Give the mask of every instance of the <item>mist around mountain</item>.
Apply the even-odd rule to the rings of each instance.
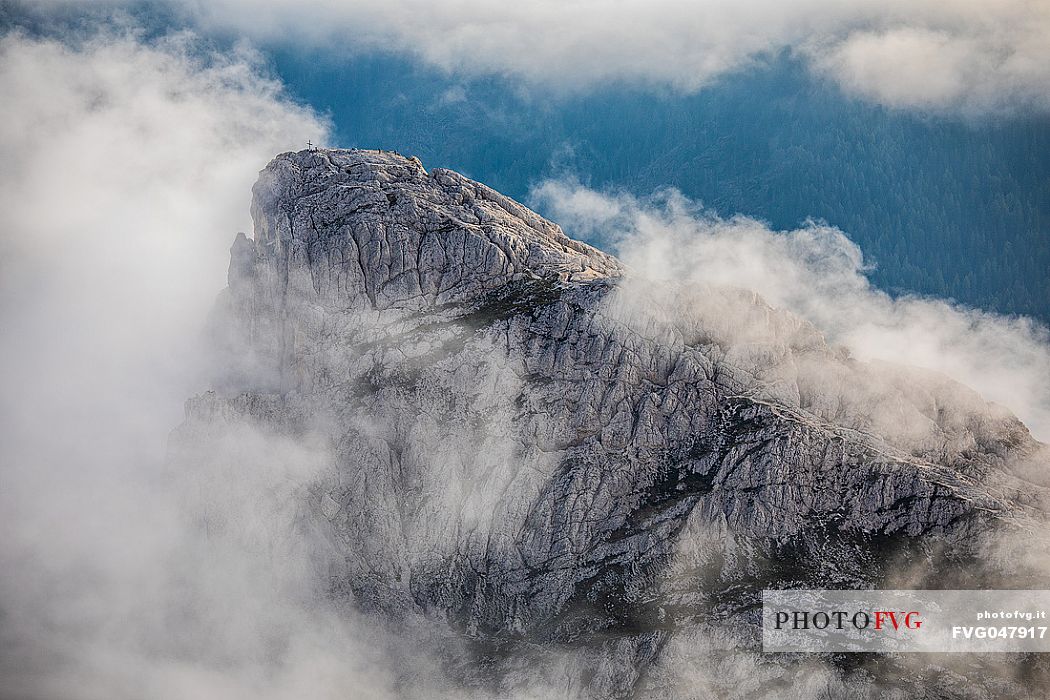
[[[1037,99],[1043,62],[996,62],[1041,55],[1038,15],[1018,29],[1012,1],[970,12],[968,4],[911,3],[894,17],[946,26],[886,29],[881,5],[859,36],[834,34],[858,18],[830,12],[824,58],[857,59],[856,46],[947,47],[928,72],[955,91],[929,92],[922,75],[824,73],[799,44],[791,7],[753,2],[728,4],[778,20],[758,27],[745,15],[710,33],[690,61],[753,34],[761,64],[717,62],[704,85],[675,82],[683,67],[660,60],[668,47],[645,41],[638,61],[610,62],[643,78],[623,85],[603,72],[572,85],[548,85],[559,46],[534,41],[496,70],[466,42],[450,43],[442,30],[473,25],[431,13],[436,5],[332,3],[327,25],[300,3],[0,4],[0,322],[0,696],[32,699],[462,697],[1045,697],[1050,676],[1045,658],[1010,654],[979,657],[764,655],[757,635],[756,596],[766,586],[1046,586],[1050,342],[1043,322],[947,289],[958,278],[991,295],[1040,285],[1039,218],[1045,216],[1045,104]],[[944,262],[946,298],[889,279],[885,260],[828,209],[865,221],[952,221],[970,237],[891,236],[887,245],[928,277]],[[370,56],[304,34],[303,25],[399,49]],[[480,20],[529,27],[536,19],[525,5]],[[641,2],[621,4],[657,28],[676,28]],[[593,72],[607,64],[582,54],[588,33],[562,35]],[[425,50],[455,50],[447,62],[406,49],[405,35]],[[633,24],[584,23],[604,39]],[[193,13],[224,9],[231,23],[205,24]],[[1027,247],[1007,256],[1012,231]],[[256,27],[276,18],[277,37]],[[870,223],[872,240],[893,228]]]
[[[452,697],[666,698],[812,696],[814,673],[833,697],[907,694],[933,698],[966,683],[977,698],[1045,688],[1048,668],[1039,657],[973,658],[970,670],[949,660],[929,662],[927,676],[911,678],[907,656],[857,668],[830,655],[784,656],[760,653],[758,602],[763,589],[1036,585],[1044,579],[1045,447],[1011,414],[937,372],[853,357],[865,347],[860,337],[829,346],[840,325],[861,325],[826,312],[834,297],[882,328],[934,335],[951,333],[950,309],[905,307],[850,281],[852,268],[824,267],[844,279],[829,287],[804,267],[843,245],[829,228],[772,234],[753,222],[689,221],[685,209],[661,232],[654,214],[627,213],[632,230],[621,243],[624,263],[564,235],[559,227],[481,183],[387,150],[310,149],[276,156],[253,187],[253,239],[238,235],[231,252],[229,282],[211,318],[215,369],[210,391],[193,398],[171,441],[173,468],[208,497],[186,505],[207,527],[230,537],[300,543],[326,599],[360,613],[388,635],[389,673],[408,697],[446,690]],[[309,484],[270,520],[244,516],[217,497],[231,472],[255,470],[266,445],[278,465],[299,445]],[[568,198],[591,200],[592,226],[616,232],[624,204],[576,190]],[[411,668],[416,650],[447,669],[422,675]],[[924,330],[906,328],[911,314],[925,315]]]

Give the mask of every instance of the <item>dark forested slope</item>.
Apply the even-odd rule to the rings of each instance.
[[[621,86],[583,94],[545,96],[498,79],[463,82],[389,58],[326,59],[276,51],[275,68],[298,96],[331,113],[340,145],[383,147],[419,155],[424,161],[459,169],[518,198],[526,198],[531,183],[568,172],[594,187],[624,188],[643,195],[663,187],[676,187],[722,214],[743,213],[765,219],[778,228],[793,227],[812,216],[840,227],[865,250],[875,283],[889,290],[938,295],[999,312],[1029,314],[1050,322],[1050,138],[1050,117],[1005,115],[973,117],[919,115],[894,111],[844,98],[834,87],[817,82],[787,57],[689,96]]]

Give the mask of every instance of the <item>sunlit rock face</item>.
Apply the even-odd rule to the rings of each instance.
[[[418,160],[378,151],[314,150],[279,155],[262,173],[253,195],[254,237],[237,236],[228,284],[212,320],[218,354],[215,390],[189,401],[186,422],[173,434],[173,456],[206,471],[211,460],[237,460],[222,435],[244,424],[306,442],[324,451],[325,467],[302,488],[302,523],[329,546],[317,559],[334,597],[399,624],[423,619],[445,626],[466,643],[456,654],[455,677],[494,694],[538,683],[544,696],[705,697],[712,693],[753,697],[804,682],[813,668],[760,654],[757,603],[765,587],[958,586],[988,583],[1003,568],[987,554],[987,538],[1039,519],[1046,491],[1011,475],[1012,465],[1037,458],[1040,447],[1017,420],[943,378],[858,363],[826,344],[817,329],[742,290],[660,287],[637,281],[613,257],[565,236],[559,227],[491,189],[448,170],[426,171]],[[865,693],[881,691],[877,672],[831,665],[825,681]]]

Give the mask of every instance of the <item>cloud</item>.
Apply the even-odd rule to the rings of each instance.
[[[167,433],[182,420],[182,402],[204,383],[196,344],[216,295],[223,286],[234,231],[248,230],[250,186],[273,153],[325,138],[325,125],[309,111],[286,100],[278,84],[262,76],[251,52],[211,55],[187,34],[147,43],[127,34],[105,34],[80,42],[63,43],[9,34],[0,39],[0,160],[0,310],[4,331],[0,339],[0,482],[0,570],[0,696],[31,698],[327,697],[338,691],[381,697],[387,688],[380,639],[362,623],[351,624],[322,605],[311,559],[325,552],[306,543],[294,526],[302,491],[326,463],[325,446],[278,437],[248,425],[237,430],[212,468],[172,476],[164,471]],[[231,470],[234,460],[248,461],[252,470]]]
[[[814,51],[815,66],[821,72],[838,81],[847,92],[894,107],[935,109],[943,107],[961,107],[973,110],[1000,110],[1010,106],[1047,108],[1050,91],[1050,42],[1050,25],[1037,17],[1032,21],[1041,33],[1032,36],[1028,27],[1003,28],[989,36],[918,27],[903,27],[880,32],[862,31],[853,33],[841,42]]]
[[[980,112],[1019,108],[1050,109],[1050,4],[1025,0],[854,0],[845,4],[834,0],[802,0],[788,3],[765,0],[666,0],[498,2],[471,0],[443,3],[406,0],[383,2],[321,0],[305,5],[293,0],[216,0],[205,3],[184,1],[182,5],[205,26],[237,29],[262,37],[325,43],[342,49],[400,51],[445,70],[467,74],[503,74],[534,83],[574,89],[612,82],[643,83],[693,91],[786,50],[804,58],[818,74],[832,78],[851,93],[895,107]]]
[[[1038,438],[1050,438],[1050,336],[1046,328],[1029,319],[998,316],[936,299],[907,296],[895,298],[871,286],[865,275],[866,264],[859,248],[837,229],[814,221],[795,231],[775,232],[759,221],[741,216],[723,219],[672,190],[642,200],[628,194],[600,193],[570,181],[547,181],[534,190],[532,198],[572,235],[611,241],[639,284],[634,291],[653,297],[654,282],[677,289],[668,299],[650,299],[645,312],[650,318],[657,310],[677,318],[700,314],[706,323],[724,321],[722,334],[749,341],[747,315],[722,292],[712,293],[711,288],[754,290],[771,305],[794,313],[814,325],[833,345],[845,346],[857,359],[925,368],[942,374],[977,390],[983,397],[1015,412]],[[844,377],[840,392],[870,414],[887,400],[883,395],[864,395],[856,378]],[[887,380],[895,393],[906,392],[909,379],[876,364],[863,381]],[[792,370],[827,384],[840,370],[824,364],[817,368]],[[789,329],[796,344],[806,343],[805,329]],[[952,401],[975,407],[974,400],[956,391]],[[892,427],[883,421],[882,429],[908,430],[908,425]],[[769,321],[759,318],[763,334]]]

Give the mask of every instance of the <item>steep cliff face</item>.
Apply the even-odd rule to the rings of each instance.
[[[466,682],[505,690],[543,666],[553,687],[569,695],[682,697],[706,687],[752,695],[790,671],[764,661],[739,681],[718,649],[758,649],[756,601],[763,587],[798,585],[845,587],[895,581],[973,583],[992,572],[977,565],[982,538],[1040,517],[1045,492],[1010,475],[1010,465],[1041,449],[1017,420],[943,378],[862,364],[826,344],[817,329],[739,289],[655,287],[635,280],[613,257],[566,237],[557,226],[481,184],[388,152],[321,150],[280,155],[265,169],[253,193],[254,239],[239,235],[233,247],[229,281],[213,322],[223,355],[215,390],[189,401],[186,421],[173,435],[174,458],[198,464],[224,458],[222,435],[238,425],[254,425],[324,446],[328,466],[304,494],[304,519],[332,545],[331,591],[386,619],[437,618],[481,650],[457,671]],[[683,649],[706,655],[704,681],[682,686]]]

